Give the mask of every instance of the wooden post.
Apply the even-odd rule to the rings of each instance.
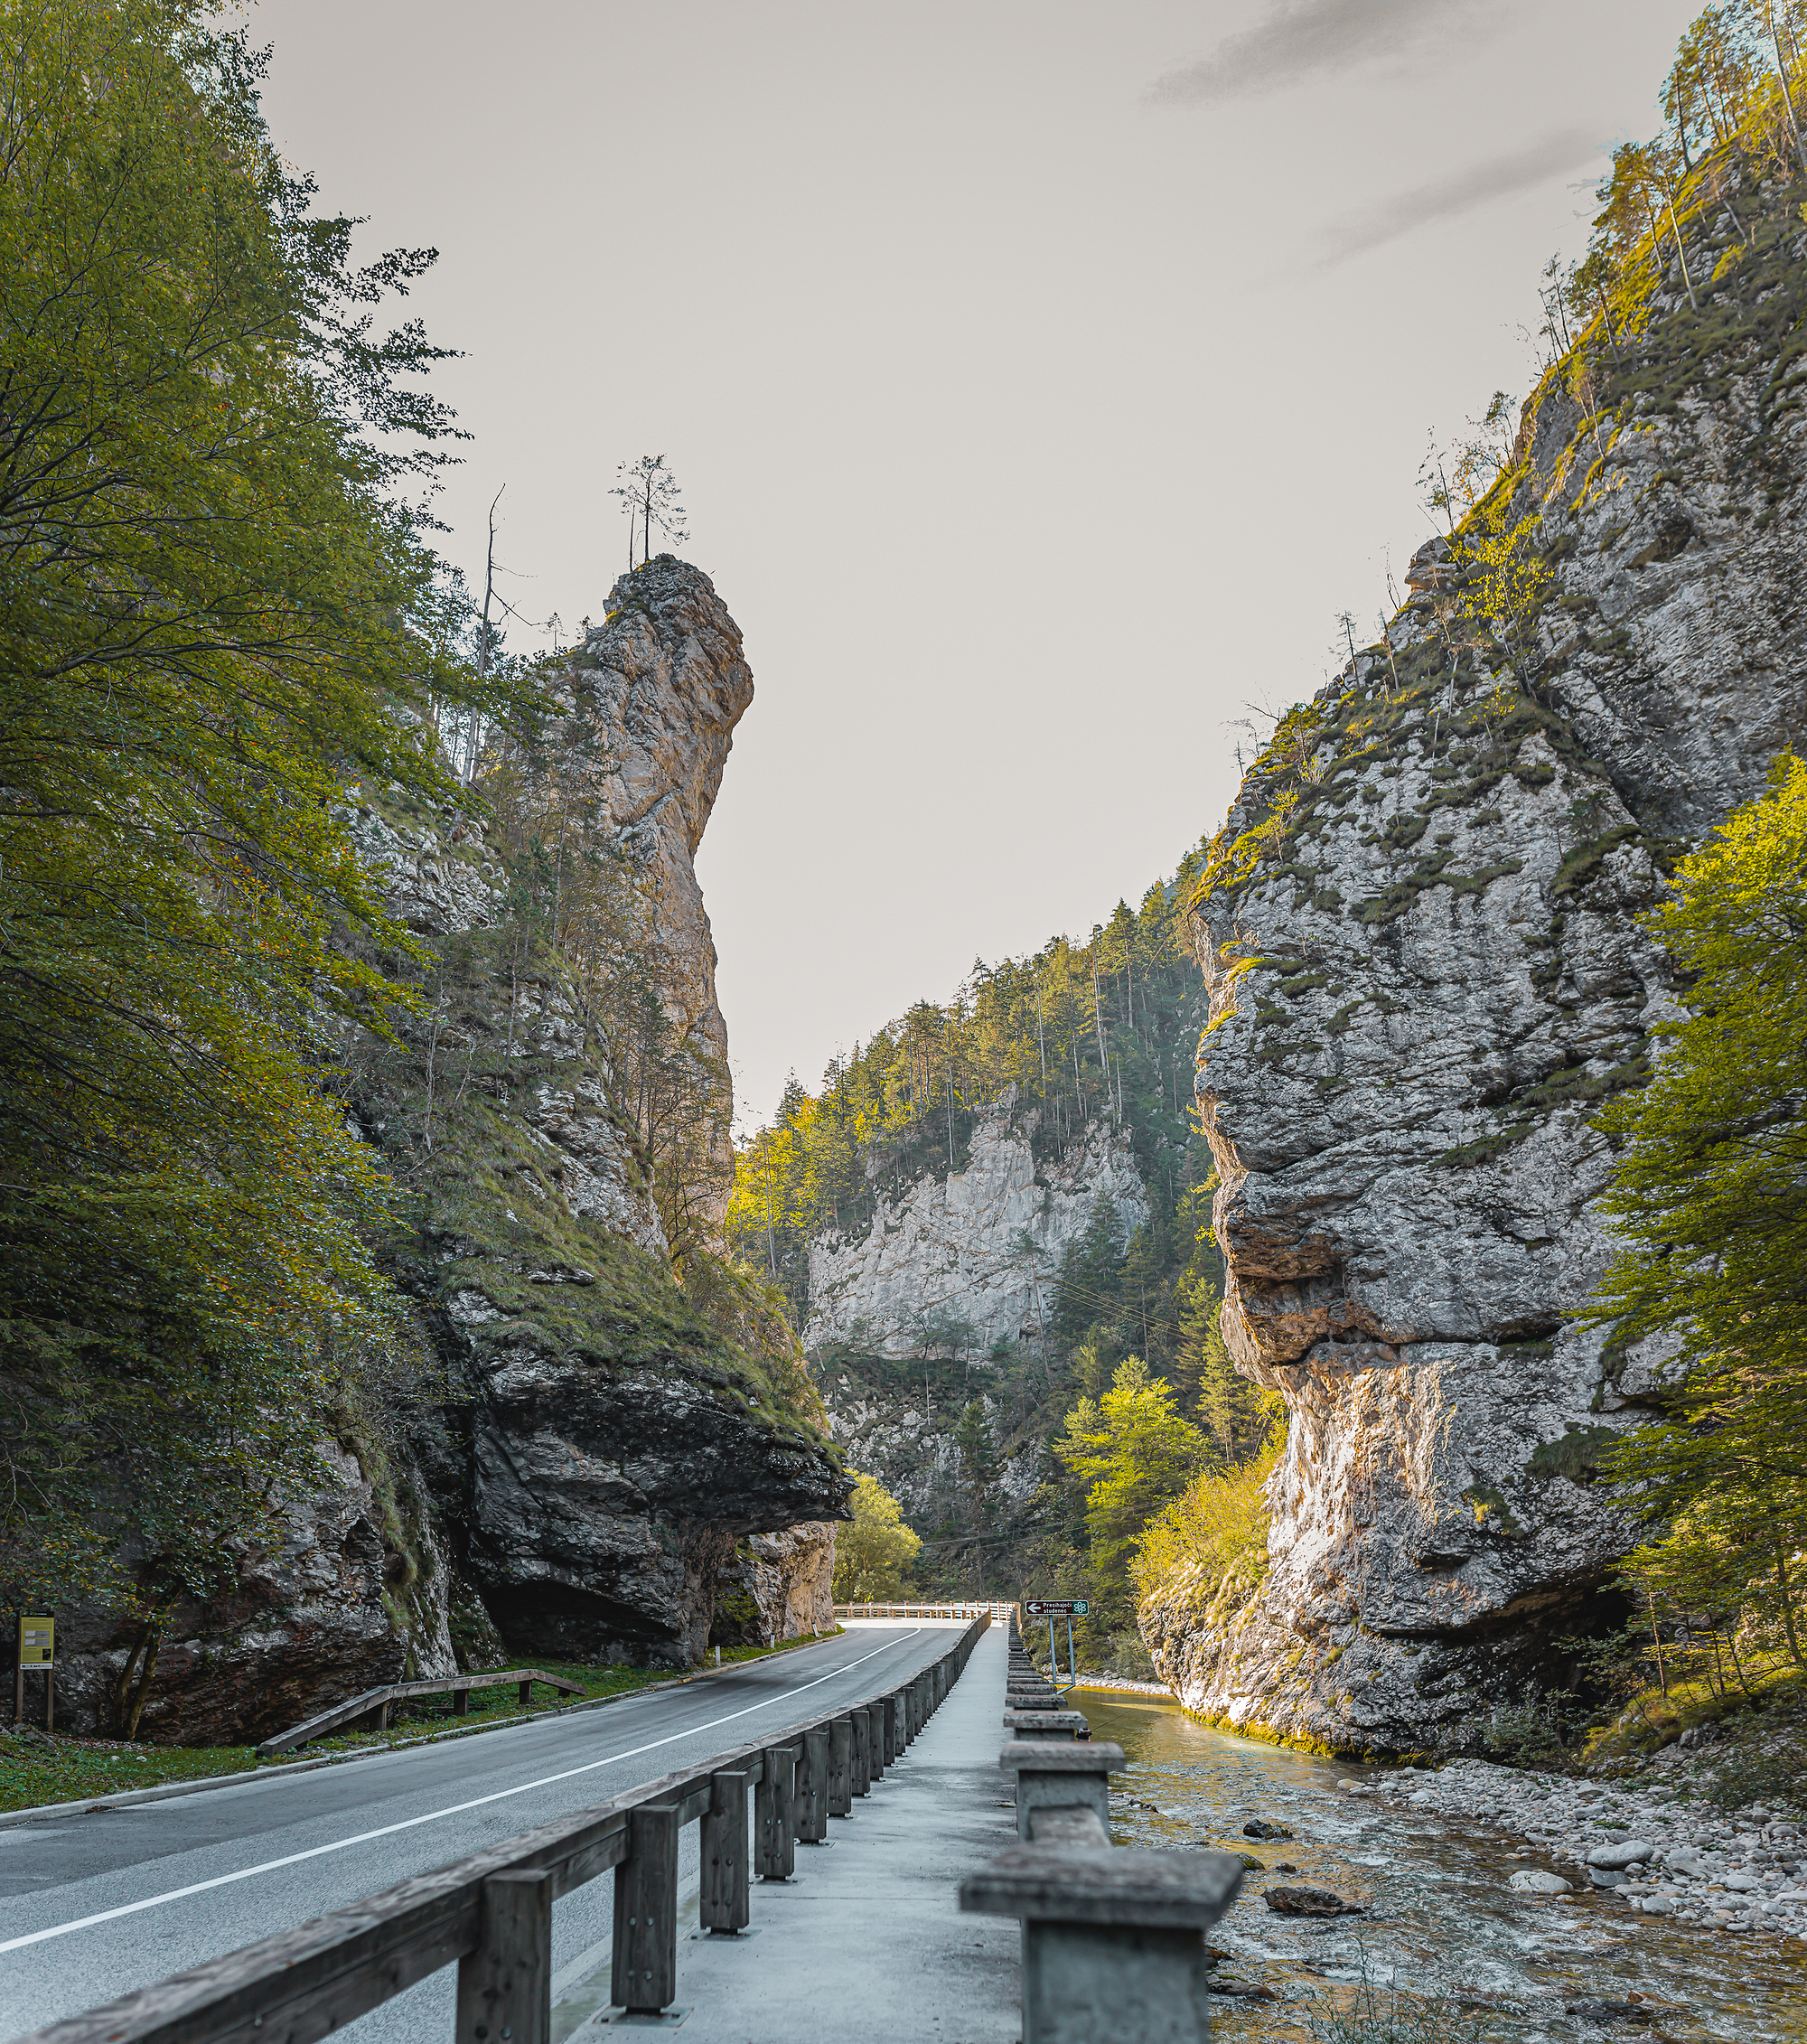
[[[869,1765],[871,1779],[883,1778],[885,1762],[885,1709],[881,1702],[866,1707],[870,1725],[869,1744]]]
[[[750,1777],[748,1770],[726,1770],[711,1776],[711,1805],[700,1822],[701,1878],[698,1923],[709,1934],[735,1934],[750,1923],[750,1896],[747,1794]]]
[[[851,1761],[850,1782],[852,1796],[864,1797],[869,1795],[871,1783],[870,1762],[870,1717],[865,1710],[857,1710],[848,1714],[851,1731]]]
[[[454,2044],[550,2044],[553,1874],[548,1870],[499,1873],[482,1882],[478,1946],[458,1961]]]
[[[796,1746],[767,1748],[763,1752],[762,1777],[755,1790],[754,1820],[758,1874],[762,1880],[789,1880],[794,1870]]]
[[[468,1714],[471,1692],[469,1686],[454,1689],[452,1702],[452,1714],[461,1716]]]
[[[612,1990],[613,2002],[632,2012],[655,2013],[668,2006],[676,1995],[679,1809],[675,1804],[643,1805],[631,1812],[629,1855],[615,1869]]]
[[[520,1707],[525,1708],[530,1704],[532,1685],[530,1681],[523,1681],[519,1685],[519,1702]]]
[[[801,1754],[797,1772],[795,1800],[797,1841],[816,1845],[826,1842],[829,1808],[829,1729],[820,1724],[804,1732],[801,1741]]]
[[[853,1767],[852,1758],[853,1728],[850,1717],[843,1716],[831,1720],[829,1728],[828,1814],[832,1817],[847,1817],[851,1815]]]
[[[887,1754],[887,1764],[901,1758],[907,1741],[904,1726],[904,1691],[892,1692],[885,1701]]]

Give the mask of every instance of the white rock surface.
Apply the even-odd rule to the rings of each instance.
[[[1219,844],[1293,820],[1205,899],[1196,934],[1212,1000],[1197,1096],[1220,1171],[1214,1224],[1230,1268],[1223,1331],[1244,1372],[1287,1399],[1291,1437],[1271,1486],[1270,1572],[1253,1601],[1224,1621],[1185,1583],[1143,1616],[1156,1664],[1194,1711],[1350,1751],[1424,1750],[1470,1741],[1492,1704],[1542,1680],[1550,1636],[1578,1630],[1628,1533],[1589,1468],[1661,1384],[1664,1355],[1615,1353],[1575,1317],[1611,1252],[1596,1208],[1612,1156],[1587,1120],[1597,1099],[1636,1079],[1652,1029],[1671,1008],[1663,963],[1633,918],[1662,896],[1663,860],[1762,788],[1774,753],[1807,734],[1807,614],[1801,606],[1807,416],[1776,414],[1761,475],[1746,445],[1768,370],[1763,364],[1721,403],[1639,413],[1614,437],[1566,455],[1578,417],[1559,391],[1525,427],[1550,497],[1546,530],[1562,546],[1534,699],[1449,680],[1439,540],[1422,552],[1387,656],[1358,659],[1246,782]],[[1432,692],[1398,708],[1401,671]]]
[[[1066,1157],[1037,1166],[1032,1146],[1035,1119],[1006,1103],[978,1120],[961,1170],[920,1177],[895,1196],[881,1198],[870,1227],[861,1234],[818,1236],[810,1249],[810,1312],[803,1338],[811,1354],[830,1343],[865,1340],[883,1354],[907,1354],[924,1312],[964,1319],[974,1328],[977,1352],[1041,1331],[1053,1306],[1053,1285],[1066,1250],[1087,1228],[1100,1199],[1115,1203],[1121,1242],[1148,1216],[1147,1198],[1127,1136],[1097,1123]]]

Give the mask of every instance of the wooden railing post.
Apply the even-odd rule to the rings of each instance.
[[[756,1843],[756,1870],[761,1880],[787,1880],[794,1871],[796,1747],[788,1744],[764,1749],[762,1776],[755,1791],[754,1826]]]
[[[519,1685],[519,1706],[525,1708],[530,1704],[532,1685],[530,1681],[523,1681]]]
[[[826,1841],[829,1809],[829,1728],[819,1724],[803,1733],[795,1788],[796,1837],[799,1842],[819,1844]]]
[[[657,2012],[669,2004],[676,1995],[679,1810],[675,1804],[643,1805],[631,1812],[629,1854],[615,1869],[612,1975],[612,1993],[614,2003],[632,2012]]]
[[[887,1765],[901,1758],[907,1742],[904,1731],[903,1691],[891,1692],[884,1701]]]
[[[869,1724],[868,1745],[868,1760],[870,1778],[875,1780],[883,1777],[885,1762],[885,1712],[882,1703],[867,1704],[865,1713]]]
[[[707,1934],[732,1934],[745,1928],[750,1921],[750,1878],[748,1829],[749,1770],[724,1770],[710,1777],[711,1803],[700,1824],[700,1868],[699,1925]]]
[[[850,1716],[841,1716],[831,1721],[829,1727],[828,1814],[832,1817],[850,1816],[853,1796],[853,1727]]]
[[[869,1795],[871,1784],[870,1756],[870,1720],[868,1712],[862,1708],[849,1712],[851,1733],[851,1765],[850,1786],[853,1797],[864,1797]]]
[[[471,1692],[469,1687],[461,1687],[454,1690],[451,1708],[452,1714],[461,1716],[468,1714]]]
[[[479,1941],[475,1949],[459,1959],[456,1986],[454,2044],[550,2044],[553,1874],[543,1870],[494,1874],[482,1882]]]

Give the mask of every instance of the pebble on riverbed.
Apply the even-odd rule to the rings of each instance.
[[[1309,1886],[1280,1886],[1263,1889],[1263,1899],[1269,1909],[1287,1916],[1325,1917],[1366,1913],[1363,1906],[1348,1902],[1331,1890]]]
[[[1694,1756],[1671,1748],[1628,1778],[1609,1781],[1545,1775],[1472,1759],[1455,1760],[1435,1773],[1409,1768],[1372,1778],[1373,1791],[1409,1800],[1415,1810],[1459,1820],[1491,1823],[1520,1834],[1536,1856],[1576,1868],[1573,1882],[1535,1866],[1518,1870],[1507,1885],[1528,1896],[1567,1894],[1578,1886],[1604,1903],[1616,1902],[1635,1912],[1737,1933],[1762,1929],[1807,1941],[1807,1828],[1759,1805],[1723,1813],[1700,1799]]]

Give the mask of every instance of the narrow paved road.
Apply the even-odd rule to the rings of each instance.
[[[160,1802],[0,1829],[0,2037],[15,2037],[632,1787],[796,1720],[905,1681],[947,1646],[957,1625],[862,1623],[837,1637],[679,1689],[469,1738]],[[555,1972],[563,1978],[584,1973],[610,1933],[612,1882],[604,1877],[560,1901],[555,1913]],[[353,2027],[389,2044],[449,2038],[450,1968]],[[688,1826],[680,1884],[694,1878],[698,1831]]]

